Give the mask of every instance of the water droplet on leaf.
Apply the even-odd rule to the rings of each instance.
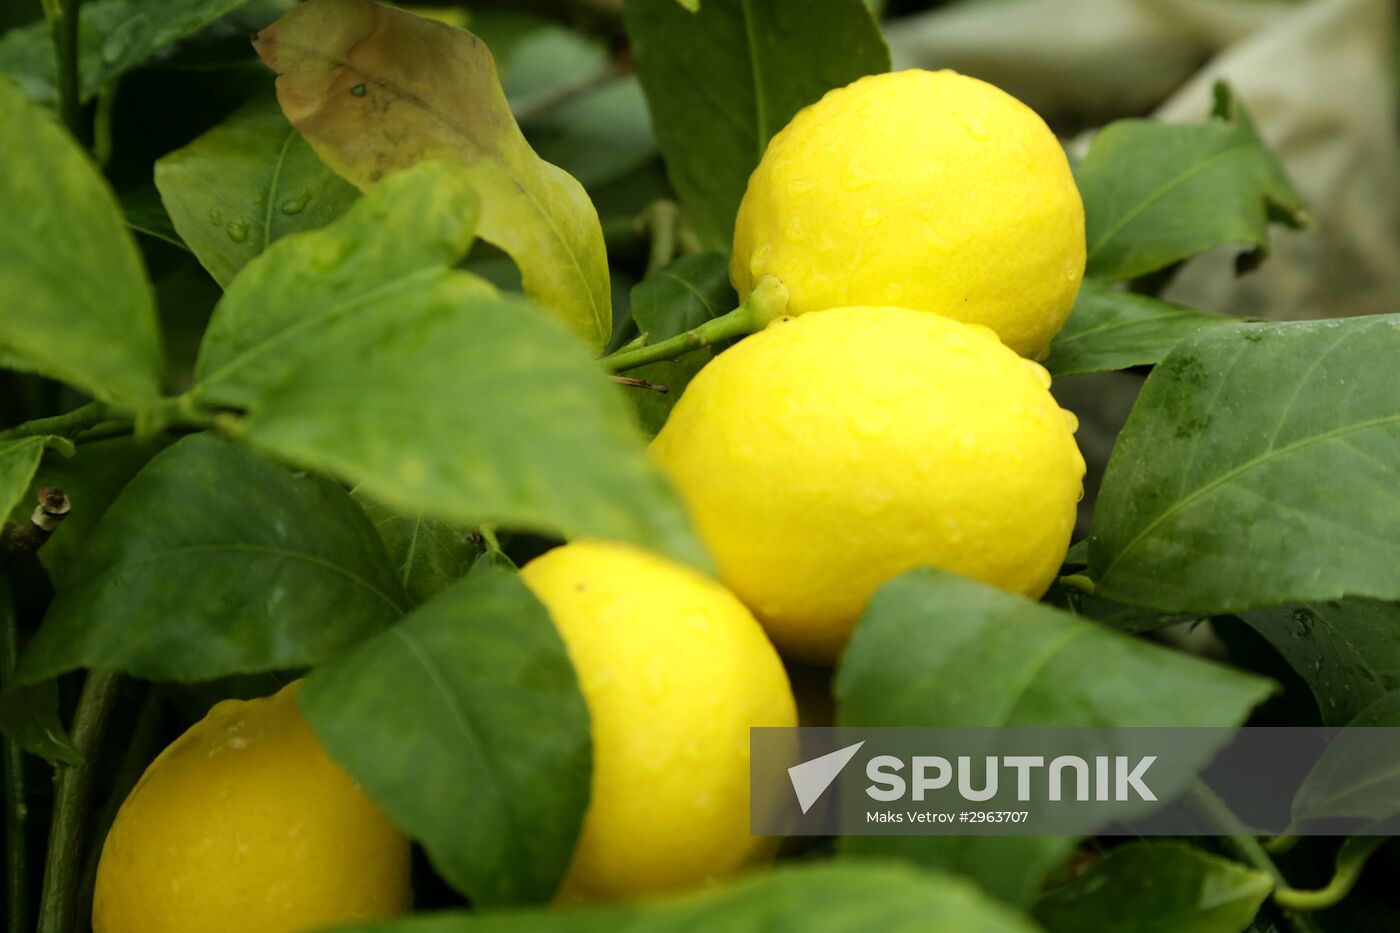
[[[306,207],[312,198],[308,192],[302,192],[284,201],[281,206],[282,213],[289,215],[295,215],[301,213]]]

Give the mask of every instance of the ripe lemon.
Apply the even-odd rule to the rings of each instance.
[[[905,306],[991,327],[1007,346],[1026,356],[1041,357],[1070,312],[1086,265],[1083,206],[1064,153],[1052,132],[1032,110],[992,85],[948,71],[911,70],[866,77],[830,93],[802,111],[772,139],[750,181],[738,214],[730,274],[742,298],[764,274],[778,277],[790,292],[789,314],[860,304]]]
[[[1035,598],[1043,594],[1062,563],[1074,522],[1085,464],[1073,439],[1073,416],[1061,410],[1048,391],[1050,377],[1042,367],[1011,352],[988,329],[909,309],[858,307],[827,310],[780,321],[720,354],[692,380],[652,447],[676,486],[729,586],[757,614],[780,649],[799,659],[830,664],[840,651],[875,589],[901,572],[929,564]]]
[[[410,907],[409,843],[326,754],[297,709],[297,681],[267,699],[221,702],[155,759],[121,807],[104,844],[96,880],[93,933],[297,933],[327,926],[389,918]]]
[[[593,776],[589,806],[573,858],[557,899],[562,903],[627,899],[691,886],[728,875],[772,853],[771,842],[749,835],[749,727],[796,725],[794,701],[783,666],[760,626],[742,603],[720,585],[692,571],[626,545],[582,540],[548,552],[523,568],[521,577],[549,609],[575,666],[590,714],[593,743]]]

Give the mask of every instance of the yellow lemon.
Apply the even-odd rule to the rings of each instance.
[[[298,681],[265,699],[221,702],[153,761],[120,809],[103,847],[97,876],[93,915],[93,933],[298,933],[328,926],[390,918],[410,907],[409,843],[326,754],[297,708]]]
[[[898,305],[988,326],[1010,347],[1025,356],[1041,357],[1070,312],[1085,268],[1084,209],[1064,153],[1052,132],[1032,110],[993,85],[948,71],[911,70],[865,77],[802,110],[772,139],[751,179],[738,214],[730,274],[742,298],[764,274],[778,277],[790,292],[789,314],[853,305]]]
[[[674,482],[730,588],[757,614],[780,649],[799,659],[829,663],[837,656],[875,589],[901,572],[929,564],[1031,597],[1042,596],[1062,562],[1074,523],[1085,465],[1073,437],[1073,416],[1061,410],[1047,389],[1051,378],[1042,367],[1011,352],[986,328],[903,308],[857,307],[823,311],[777,322],[719,355],[692,380],[653,444],[653,451]]]
[[[760,626],[741,602],[720,585],[692,571],[627,545],[583,540],[551,551],[526,565],[521,576],[550,611],[576,669],[591,718],[594,763],[591,796],[582,831],[558,900],[564,902],[619,900],[684,888],[729,875],[772,853],[771,843],[749,834],[749,727],[796,725],[794,701],[783,666]]]

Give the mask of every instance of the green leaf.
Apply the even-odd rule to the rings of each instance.
[[[30,437],[0,442],[0,524],[23,502],[42,458],[46,442],[45,437]],[[31,510],[34,503],[30,501]]]
[[[275,242],[231,283],[210,321],[196,364],[196,396],[219,405],[241,408],[297,371],[308,358],[325,358],[315,336],[342,318],[369,314],[424,300],[427,295],[492,289],[478,278],[450,270],[471,244],[477,213],[477,200],[461,168],[430,162],[387,178],[329,227]]]
[[[0,572],[0,676],[4,677],[0,684],[0,731],[26,751],[54,763],[78,764],[82,759],[66,731],[59,715],[59,697],[56,681],[51,680],[30,686],[18,686],[12,682],[12,669],[18,654],[18,622],[13,594],[8,576]]]
[[[1258,262],[1268,250],[1270,221],[1298,228],[1308,220],[1304,205],[1247,113],[1224,84],[1216,84],[1213,120],[1203,125],[1172,125],[1141,119],[1115,121],[1097,135],[1075,174],[1086,213],[1087,275],[1114,280],[1131,279],[1153,272],[1218,246],[1237,243],[1255,251],[1249,262]]]
[[[229,442],[194,434],[157,455],[124,489],[90,535],[78,561],[20,662],[20,682],[32,683],[81,666],[115,670],[150,679],[189,682],[227,675],[310,665],[397,619],[405,602],[380,539],[359,507],[337,485],[316,476],[292,474]]]
[[[1400,758],[1393,742],[1375,740],[1369,730],[1380,728],[1389,729],[1400,727],[1400,689],[1385,694],[1358,713],[1331,741],[1303,782],[1293,801],[1293,818],[1296,824],[1319,818],[1373,821],[1393,820],[1400,815]]]
[[[1033,727],[1234,726],[1270,691],[1268,682],[1084,622],[1066,613],[951,574],[923,569],[902,576],[877,592],[841,660],[835,683],[840,725],[866,727]],[[970,876],[993,895],[1016,904],[1029,904],[1043,879],[1075,846],[1073,837],[847,837],[840,842],[847,852],[903,856],[924,865]]]
[[[1400,690],[1400,604],[1361,599],[1351,599],[1263,608],[1242,613],[1240,618],[1269,642],[1307,684],[1315,698],[1325,725],[1342,726],[1390,691]]]
[[[512,572],[494,570],[476,574],[439,594],[396,625],[311,673],[299,700],[309,721],[327,748],[398,826],[423,844],[437,872],[480,907],[547,901],[567,868],[589,798],[591,747],[588,712],[565,647],[545,609]]]
[[[716,886],[676,899],[631,906],[600,907],[566,910],[546,909],[488,914],[446,913],[343,929],[341,933],[565,933],[673,933],[677,931],[722,931],[726,933],[769,933],[776,930],[809,933],[909,933],[916,931],[946,931],[960,933],[1033,933],[1035,926],[956,879],[880,862],[812,861],[757,874],[727,886]]]
[[[681,258],[661,269],[633,288],[631,294],[631,313],[639,329],[654,343],[682,333],[732,310],[738,304],[737,296],[729,282],[727,254],[715,252],[703,252]],[[630,376],[667,387],[666,395],[640,389],[629,394],[645,433],[655,435],[691,379],[715,355],[713,350],[702,347],[673,360],[649,365],[630,372]]]
[[[803,4],[782,0],[706,0],[698,13],[688,12],[672,0],[628,0],[623,9],[635,59],[670,178],[701,241],[709,248],[727,250],[732,242],[734,222],[749,177],[770,140],[802,108],[816,101],[829,89],[845,85],[862,76],[890,70],[890,55],[874,19],[861,0],[812,0]]]
[[[533,112],[519,111],[527,136],[541,157],[565,170],[590,190],[621,179],[650,161],[657,154],[657,145],[644,95],[635,76],[619,76],[588,93],[558,105],[545,107]]]
[[[70,511],[37,553],[57,589],[61,589],[87,537],[120,492],[151,458],[171,442],[167,434],[148,441],[141,441],[128,437],[82,443],[72,457],[51,450],[45,454],[30,486],[31,493],[46,485],[64,489],[70,503]]]
[[[121,74],[145,62],[165,48],[207,26],[225,14],[246,4],[249,0],[98,0],[81,5],[79,48],[81,95],[85,102]],[[54,104],[58,96],[54,79],[56,66],[50,32],[45,21],[10,31],[0,38],[0,72],[8,73],[20,84],[29,100],[43,104]]]
[[[517,5],[514,9],[504,7],[472,9],[468,23],[472,31],[490,48],[497,64],[501,86],[517,119],[523,122],[529,115],[578,94],[580,90],[607,75],[621,71],[613,64],[608,42],[602,36],[580,30],[567,23],[536,12],[526,12]]]
[[[1239,933],[1247,927],[1274,886],[1272,878],[1265,873],[1178,843],[1140,843],[1120,846],[1078,878],[1040,897],[1033,915],[1049,933],[1152,933],[1169,929],[1172,933]]]
[[[179,235],[217,282],[225,288],[243,266],[281,236],[322,226],[342,215],[359,193],[325,166],[297,131],[286,120],[274,99],[258,97],[185,147],[160,158],[155,164],[155,183]]]
[[[391,172],[430,158],[452,159],[464,166],[468,180],[481,197],[480,235],[509,254],[521,271],[525,292],[560,319],[597,352],[611,334],[610,282],[603,238],[596,211],[581,185],[565,172],[539,158],[527,144],[511,114],[488,49],[470,32],[365,0],[308,0],[256,36],[254,44],[265,63],[278,73],[277,87],[282,109],[330,167],[363,189]]]
[[[189,246],[179,237],[155,187],[151,185],[124,193],[119,197],[126,226],[133,231],[161,241],[185,252],[190,252]]]
[[[1283,603],[1334,599],[1348,595],[1400,598],[1400,541],[1394,533],[1400,514],[1393,467],[1400,459],[1400,400],[1393,361],[1400,352],[1400,315],[1319,322],[1210,328],[1176,348],[1150,375],[1116,444],[1097,500],[1089,571],[1103,597],[1166,611],[1225,612]]]
[[[59,713],[60,699],[57,680],[49,679],[35,684],[15,686],[0,694],[0,731],[27,752],[42,758],[53,764],[79,764],[83,760],[67,731]]]
[[[6,206],[6,219],[0,226],[0,348],[0,357],[18,357],[26,367],[66,382],[107,401],[141,402],[155,398],[163,364],[153,299],[138,252],[110,188],[79,146],[42,110],[27,103],[12,84],[0,78],[0,202]]]
[[[1239,323],[1236,318],[1174,304],[1124,291],[1092,279],[1086,279],[1082,284],[1073,309],[1064,327],[1055,337],[1044,365],[1056,377],[1085,373],[1113,371],[1158,362],[1182,340],[1207,327]]]
[[[625,540],[703,567],[707,564],[677,498],[648,458],[619,393],[575,339],[523,299],[491,296],[475,285],[457,287],[416,292],[404,301],[373,303],[321,330],[294,372],[252,404],[241,430],[246,441],[289,461],[340,476],[390,506],[472,526],[488,523],[534,532]]]
[[[422,603],[465,575],[481,552],[470,531],[454,524],[438,521],[419,513],[402,513],[384,505],[357,488],[351,494],[361,506],[374,524],[385,544],[405,592],[414,603]]]

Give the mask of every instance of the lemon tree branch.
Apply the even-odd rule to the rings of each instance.
[[[673,359],[693,350],[709,346],[722,341],[750,334],[762,329],[785,314],[788,302],[788,291],[781,281],[770,276],[760,280],[748,297],[738,308],[673,337],[651,344],[630,345],[600,361],[609,372],[616,373],[651,363]]]

